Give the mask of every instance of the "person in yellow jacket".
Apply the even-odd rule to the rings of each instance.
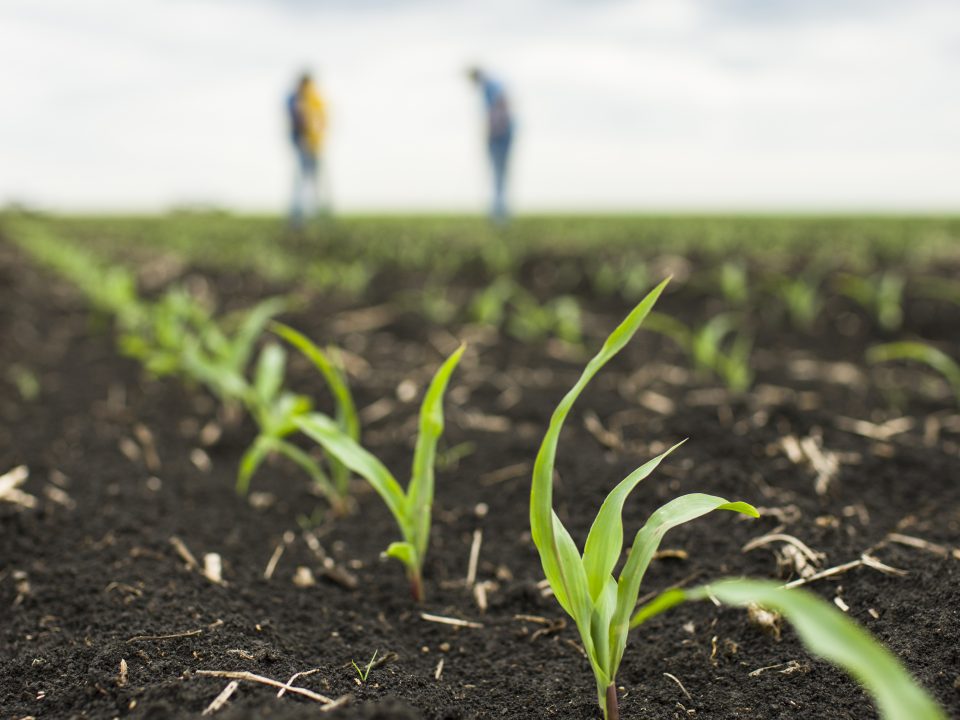
[[[311,75],[305,72],[300,78],[295,89],[287,99],[287,108],[290,125],[290,137],[296,153],[296,170],[290,221],[297,226],[301,225],[306,217],[328,210],[322,198],[320,183],[323,145],[327,122],[326,106]]]

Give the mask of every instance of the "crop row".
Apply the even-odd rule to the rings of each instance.
[[[774,238],[750,250],[751,263],[728,252],[749,247],[749,240],[732,241],[722,221],[688,221],[694,230],[663,224],[666,241],[642,236],[629,246],[615,230],[634,226],[597,222],[597,240],[583,228],[579,247],[571,239],[558,241],[548,262],[537,263],[536,224],[509,238],[490,234],[488,227],[438,220],[413,225],[422,235],[411,236],[409,227],[387,240],[373,230],[394,228],[385,220],[331,227],[316,237],[276,234],[276,227],[263,222],[241,223],[229,217],[217,219],[185,217],[161,220],[46,220],[41,223],[8,222],[11,234],[54,232],[110,260],[140,261],[143,246],[170,253],[189,261],[251,269],[266,276],[300,280],[313,291],[336,290],[337,295],[377,292],[399,271],[416,273],[415,292],[402,290],[380,297],[398,312],[411,311],[436,324],[452,327],[467,322],[495,328],[526,344],[554,339],[581,352],[590,329],[589,312],[577,297],[612,297],[634,305],[655,279],[669,273],[684,279],[685,290],[700,297],[705,312],[688,322],[659,312],[652,314],[645,327],[669,338],[701,379],[720,382],[735,394],[747,391],[755,381],[753,354],[759,334],[788,330],[801,343],[824,328],[824,321],[853,312],[889,342],[866,348],[861,359],[868,364],[905,360],[924,364],[941,377],[960,403],[960,371],[949,338],[919,338],[908,323],[908,308],[924,302],[948,314],[960,310],[960,282],[941,274],[955,258],[948,249],[955,226],[948,222],[865,224],[848,227],[838,220],[826,224],[846,242],[838,249],[835,243],[810,245],[821,234],[817,225],[799,225],[810,237],[789,235],[775,220],[765,220],[753,230],[770,232]],[[683,249],[696,232],[705,235],[703,256],[716,261],[691,276],[689,263],[673,255],[650,260],[650,250],[673,242]],[[908,245],[912,250],[895,269],[876,270],[878,260],[896,257]],[[478,287],[476,277],[463,277],[466,268],[480,268],[479,277],[490,279]],[[801,267],[787,252],[808,248]],[[442,252],[445,234],[464,229],[468,232],[446,240],[448,247]],[[942,256],[941,266],[929,267],[926,261]],[[581,253],[574,259],[563,254],[574,248]]]

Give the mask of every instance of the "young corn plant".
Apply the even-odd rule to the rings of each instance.
[[[525,342],[540,342],[552,336],[571,344],[578,345],[581,341],[582,313],[576,299],[571,296],[560,296],[547,303],[541,303],[530,292],[507,276],[499,278],[486,288],[475,295],[469,306],[469,315],[475,322],[500,328],[504,327],[510,335]]]
[[[208,308],[180,287],[171,287],[154,303],[146,304],[136,323],[122,323],[119,344],[122,353],[139,361],[151,376],[160,377],[177,374],[186,374],[184,349],[190,342],[189,338],[198,336],[213,321]]]
[[[746,503],[698,493],[677,497],[654,512],[635,537],[618,578],[612,576],[623,548],[622,508],[629,494],[676,446],[646,463],[616,486],[607,497],[591,527],[582,555],[552,507],[552,477],[561,428],[572,406],[590,380],[634,335],[664,288],[666,281],[651,291],[611,335],[555,410],[534,465],[530,505],[531,532],[546,576],[559,604],[574,620],[595,677],[598,702],[606,720],[620,720],[616,676],[624,654],[628,633],[650,618],[686,600],[712,599],[734,605],[760,605],[781,613],[793,622],[802,641],[814,652],[848,671],[874,695],[884,720],[945,720],[945,715],[899,664],[894,656],[854,622],[822,600],[803,591],[787,590],[771,581],[726,580],[690,590],[670,590],[640,608],[636,608],[642,578],[667,530],[716,510],[729,510],[757,518],[757,509]]]
[[[885,720],[946,720],[946,714],[913,679],[893,654],[855,621],[816,595],[801,589],[786,589],[774,581],[730,579],[691,589],[668,590],[638,609],[630,621],[630,629],[638,627],[651,618],[685,601],[709,600],[736,606],[761,607],[787,618],[808,650],[845,670],[873,696],[881,717]]]
[[[449,380],[465,349],[462,345],[441,366],[433,378],[424,397],[419,414],[419,430],[415,448],[410,480],[406,491],[383,464],[346,433],[336,421],[318,412],[294,420],[301,431],[321,445],[326,452],[341,462],[353,472],[367,480],[388,507],[401,532],[402,540],[390,544],[385,555],[397,559],[405,566],[413,597],[418,603],[424,600],[422,569],[429,542],[434,491],[434,467],[437,445],[444,428],[443,399]]]
[[[229,409],[245,402],[248,385],[245,379],[248,367],[257,342],[264,329],[273,317],[287,309],[288,301],[284,298],[269,298],[248,309],[235,314],[225,322],[212,319],[196,328],[196,332],[183,340],[184,366],[186,374],[204,384]],[[236,326],[232,332],[226,328],[230,325]]]
[[[744,263],[737,261],[726,261],[721,266],[719,272],[719,284],[721,292],[728,303],[738,308],[743,308],[750,300],[750,288],[747,270]]]
[[[118,266],[108,266],[93,254],[58,236],[39,224],[28,222],[16,222],[9,227],[10,237],[32,255],[64,276],[81,290],[98,310],[115,315],[121,328],[131,327],[140,322],[143,309],[143,304],[137,293],[136,276],[130,271]]]
[[[552,336],[572,345],[579,345],[582,339],[581,332],[581,309],[576,299],[568,295],[559,296],[544,304],[539,303],[532,294],[525,291],[515,297],[513,312],[507,324],[507,330],[512,336],[525,342],[534,342],[543,341]]]
[[[749,362],[752,349],[752,339],[742,331],[737,330],[734,316],[728,313],[722,313],[714,316],[699,328],[693,328],[668,315],[652,312],[647,319],[647,328],[670,338],[689,356],[696,371],[702,376],[719,378],[734,393],[745,392],[753,384],[753,375]]]
[[[291,344],[305,356],[317,369],[326,382],[335,402],[335,419],[341,431],[357,444],[360,440],[361,426],[354,400],[350,391],[346,376],[341,366],[337,349],[330,346],[324,351],[307,337],[298,331],[282,323],[273,322],[270,327],[273,332]],[[331,476],[336,493],[342,501],[349,495],[350,470],[345,464],[335,457],[330,456],[328,460]]]
[[[752,505],[705,494],[690,494],[675,499],[654,512],[636,536],[618,578],[612,575],[622,553],[623,531],[621,512],[627,497],[640,481],[647,477],[676,446],[641,466],[613,489],[604,502],[591,528],[582,554],[553,509],[552,496],[553,467],[562,426],[574,403],[594,375],[621,350],[636,332],[666,285],[666,280],[650,292],[607,339],[599,353],[590,360],[578,381],[562,400],[554,412],[534,464],[530,506],[531,531],[547,579],[559,603],[575,622],[595,676],[599,703],[607,720],[616,720],[619,716],[615,679],[624,653],[631,616],[636,606],[642,579],[665,533],[672,528],[716,510],[728,510],[756,517],[758,513]]]
[[[819,284],[814,280],[801,276],[795,277],[787,275],[777,276],[773,283],[773,292],[782,301],[791,324],[795,328],[806,331],[811,330],[822,309],[823,305]]]
[[[925,343],[913,341],[903,341],[876,345],[870,348],[867,353],[867,361],[873,364],[895,361],[911,361],[921,363],[926,365],[943,376],[949,385],[956,401],[960,406],[960,364],[944,352],[933,346]]]
[[[351,663],[359,679],[361,685],[367,681],[370,672],[377,658],[378,653],[378,649],[374,651],[374,652],[370,660],[365,667],[361,668],[355,661],[351,660]]]
[[[903,320],[902,302],[903,304],[904,277],[890,271],[868,277],[863,277],[847,274],[838,277],[839,291],[863,307],[877,322],[882,329],[889,331],[897,330],[902,326]]]
[[[282,347],[274,343],[268,343],[262,350],[257,361],[252,384],[247,384],[244,390],[244,404],[258,426],[259,432],[251,446],[243,455],[238,469],[237,490],[241,495],[248,492],[251,479],[266,457],[272,453],[286,457],[305,471],[338,512],[343,512],[345,498],[331,482],[317,461],[286,438],[299,431],[296,420],[309,414],[313,408],[309,398],[284,390],[283,386],[286,364],[286,354]]]

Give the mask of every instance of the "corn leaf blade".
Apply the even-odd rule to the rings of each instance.
[[[634,617],[632,627],[686,600],[699,600],[714,598],[724,603],[741,606],[758,604],[781,613],[791,622],[804,645],[814,654],[842,668],[864,686],[873,697],[884,720],[946,720],[947,716],[901,665],[896,656],[853,620],[812,593],[798,589],[787,590],[776,582],[756,580],[725,580],[689,590],[671,590],[640,609]]]
[[[279,322],[271,322],[271,330],[299,350],[307,359],[311,361],[324,378],[335,400],[337,419],[346,433],[354,440],[360,440],[360,423],[353,398],[343,373],[338,366],[327,354],[305,335],[291,327]]]
[[[449,380],[465,350],[465,345],[461,345],[441,366],[434,375],[422,402],[419,415],[419,430],[414,455],[411,478],[406,496],[407,512],[413,519],[413,542],[418,556],[422,559],[426,552],[431,520],[431,511],[434,494],[434,468],[437,444],[444,428],[443,399]]]
[[[239,465],[236,486],[236,491],[243,496],[247,494],[252,477],[270,451],[270,445],[266,438],[262,436],[258,436],[252,445],[244,452]]]
[[[254,376],[254,389],[260,400],[265,404],[270,404],[276,397],[282,385],[285,372],[286,360],[286,354],[281,346],[271,343],[264,347],[258,358]]]
[[[604,590],[622,551],[623,535],[622,510],[626,500],[635,487],[655,470],[665,457],[682,444],[682,441],[643,465],[618,484],[608,495],[604,501],[590,529],[583,554],[583,563],[589,585],[591,598],[596,601]]]
[[[230,365],[235,371],[243,373],[248,363],[257,339],[271,318],[286,310],[289,302],[283,298],[268,298],[248,310],[244,311],[239,326],[230,341],[229,360]]]
[[[897,360],[907,360],[923,363],[938,372],[946,379],[959,403],[960,401],[960,365],[948,355],[937,348],[922,342],[910,341],[904,341],[876,345],[870,348],[867,353],[867,360],[871,363],[879,363]]]
[[[671,529],[716,510],[733,511],[759,518],[759,512],[751,505],[741,502],[732,502],[720,497],[697,493],[677,497],[655,511],[636,535],[618,582],[617,606],[610,625],[612,655],[611,667],[617,668],[621,659],[630,625],[630,618],[636,604],[642,579],[665,534]]]
[[[294,422],[301,431],[322,446],[324,450],[362,477],[366,479],[383,500],[401,527],[406,527],[405,503],[404,492],[395,478],[379,460],[341,430],[337,423],[327,416],[319,413],[313,413],[295,418]]]

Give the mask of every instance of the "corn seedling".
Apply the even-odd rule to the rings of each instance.
[[[819,285],[816,281],[801,276],[795,277],[783,275],[776,278],[773,290],[775,294],[783,303],[791,324],[795,328],[806,331],[811,330],[823,306]]]
[[[447,325],[453,320],[458,311],[458,306],[449,296],[448,290],[444,286],[437,284],[428,284],[413,295],[415,306],[426,319],[433,323],[440,325]]]
[[[728,303],[739,308],[745,306],[749,300],[750,292],[748,277],[745,265],[741,262],[728,261],[721,264],[719,282],[721,292]]]
[[[525,342],[540,342],[551,336],[572,344],[579,344],[581,340],[581,311],[576,299],[570,296],[560,296],[547,303],[541,303],[528,291],[508,277],[500,277],[474,297],[469,308],[469,314],[473,321],[499,328],[504,326],[510,335]]]
[[[355,661],[351,660],[351,663],[359,678],[361,685],[367,681],[370,672],[377,658],[378,650],[375,650],[370,660],[364,668],[361,668]]]
[[[891,272],[887,272],[867,277],[863,277],[847,274],[840,276],[838,280],[840,292],[864,308],[884,330],[893,331],[901,327],[903,320],[902,302],[903,298],[904,280],[902,276]]]
[[[646,265],[634,257],[619,257],[615,259],[607,258],[599,259],[590,272],[590,284],[595,291],[604,296],[613,296],[618,294],[627,300],[634,300],[643,296],[649,287],[650,283],[649,271]]]
[[[699,328],[691,328],[673,317],[660,313],[650,312],[645,328],[669,337],[689,356],[696,371],[702,376],[719,378],[732,391],[738,393],[746,391],[753,382],[753,376],[749,363],[753,340],[737,329],[732,315],[724,313],[714,316]]]
[[[615,295],[620,289],[619,269],[610,259],[600,258],[590,271],[590,277],[591,287],[599,294],[606,297]]]
[[[272,331],[298,349],[317,369],[324,379],[334,399],[335,405],[335,419],[342,432],[355,442],[359,443],[361,428],[355,404],[347,382],[346,376],[339,363],[339,354],[335,348],[329,347],[324,351],[299,331],[281,323],[273,322],[271,326]],[[330,466],[330,472],[337,495],[342,499],[347,497],[349,490],[350,469],[336,457],[330,457],[328,461]]]
[[[876,345],[870,348],[867,353],[867,361],[871,363],[881,363],[901,360],[918,362],[926,365],[940,374],[946,379],[959,406],[960,404],[960,365],[943,351],[925,343],[913,341],[903,341]]]
[[[275,316],[287,308],[288,302],[283,298],[269,298],[248,309],[235,314],[223,322],[212,321],[200,326],[196,335],[184,339],[184,363],[187,374],[205,384],[227,407],[246,402],[248,384],[245,379],[248,366],[257,341],[266,325]],[[235,324],[235,328],[231,333],[227,328]]]
[[[498,328],[502,326],[506,317],[507,304],[515,292],[515,283],[506,276],[501,276],[474,296],[469,307],[469,316],[472,321],[485,325],[489,325]]]
[[[388,469],[375,457],[344,432],[336,421],[323,414],[315,413],[295,419],[296,424],[304,433],[322,446],[326,452],[368,481],[387,506],[397,523],[403,539],[390,545],[386,551],[387,555],[400,561],[405,567],[414,599],[421,603],[424,597],[422,568],[429,541],[434,490],[434,466],[437,444],[444,428],[443,399],[448,382],[464,351],[461,345],[441,366],[430,383],[420,408],[418,432],[409,485],[405,491]]]
[[[15,363],[8,367],[6,374],[6,379],[16,388],[21,399],[27,402],[31,402],[37,398],[41,391],[41,385],[39,376],[28,367]]]
[[[507,330],[513,336],[525,342],[542,341],[552,336],[571,344],[579,344],[581,340],[581,314],[579,304],[572,296],[560,296],[547,303],[541,303],[531,294],[520,287],[513,300],[513,311],[507,324]]]
[[[166,291],[160,299],[145,306],[138,322],[123,328],[119,338],[119,346],[122,353],[139,361],[151,376],[159,377],[176,374],[188,374],[185,364],[184,348],[189,344],[189,338],[200,336],[213,321],[209,309],[180,287],[175,287]]]
[[[530,519],[533,540],[539,552],[545,575],[559,603],[575,622],[595,676],[599,703],[607,720],[619,718],[615,679],[625,650],[630,618],[637,603],[641,580],[667,530],[716,510],[728,510],[756,517],[758,512],[750,505],[704,494],[690,494],[675,499],[654,512],[636,536],[618,580],[612,574],[621,556],[623,543],[622,508],[629,494],[676,446],[646,463],[618,484],[606,498],[590,530],[582,555],[553,509],[552,496],[553,467],[562,426],[574,403],[594,375],[621,350],[636,332],[666,285],[665,281],[652,290],[608,338],[598,354],[590,360],[578,381],[562,400],[554,412],[535,462],[530,503]]]
[[[101,311],[116,316],[120,328],[133,327],[141,321],[143,305],[138,295],[135,274],[119,266],[107,266],[91,253],[81,249],[51,233],[41,226],[33,223],[17,223],[12,226],[12,238],[35,257],[62,275],[81,290],[95,308]]]
[[[270,343],[265,346],[259,356],[252,385],[247,385],[244,391],[244,403],[259,428],[259,434],[240,460],[237,481],[237,492],[246,494],[252,477],[269,453],[276,453],[289,459],[305,471],[338,511],[342,510],[342,505],[344,497],[330,481],[318,462],[286,438],[298,431],[296,420],[310,413],[313,406],[307,397],[286,391],[282,388],[286,364],[286,353],[278,344]]]
[[[817,596],[804,590],[784,588],[774,581],[738,580],[721,580],[699,588],[668,590],[637,610],[630,622],[630,629],[636,628],[651,618],[685,601],[710,600],[737,606],[762,607],[785,617],[791,622],[802,642],[813,653],[840,667],[856,679],[873,696],[882,718],[886,720],[946,720],[946,715],[900,664],[894,655],[856,622]]]

